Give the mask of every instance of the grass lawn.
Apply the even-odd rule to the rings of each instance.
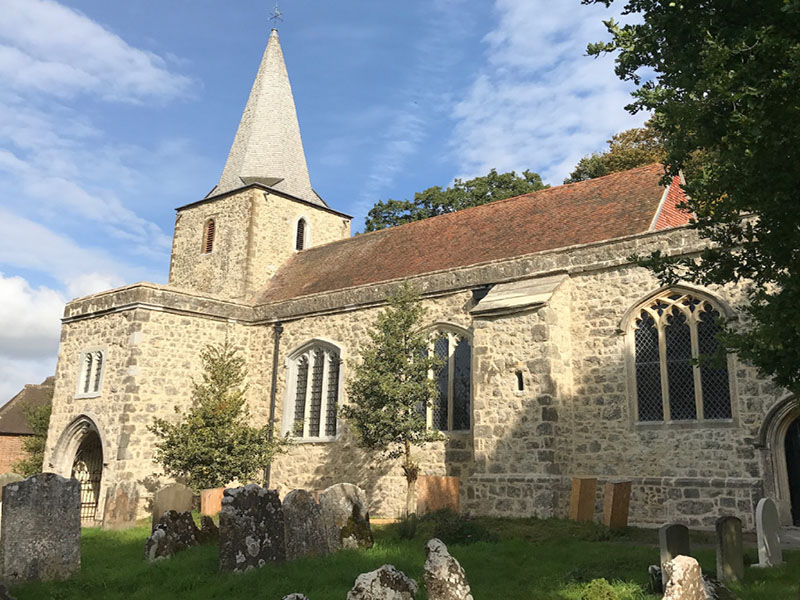
[[[312,600],[344,600],[357,575],[390,562],[423,585],[424,543],[437,525],[422,521],[412,539],[400,539],[401,525],[374,527],[376,546],[366,551],[343,551],[327,557],[269,566],[240,575],[218,574],[216,546],[195,548],[151,565],[142,558],[149,526],[118,532],[87,529],[83,532],[83,567],[80,575],[66,582],[17,586],[11,592],[20,600],[139,599],[143,600],[233,598],[279,600],[290,592],[304,592]],[[580,600],[588,581],[601,577],[613,582],[620,600],[650,600],[658,597],[646,594],[648,565],[658,562],[657,531],[631,528],[613,536],[601,526],[557,520],[517,519],[481,519],[477,522],[498,539],[465,544],[451,543],[449,549],[465,568],[476,600],[490,599],[517,600]],[[742,600],[796,600],[800,575],[800,551],[786,551],[787,565],[769,570],[747,568],[745,583],[733,589]],[[693,540],[696,555],[705,572],[714,572],[714,551],[707,534],[698,534]],[[755,558],[754,548],[748,548],[748,557]],[[417,599],[426,598],[423,588]]]

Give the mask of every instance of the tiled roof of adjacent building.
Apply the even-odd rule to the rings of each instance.
[[[8,402],[0,408],[0,435],[33,435],[32,431],[28,425],[24,409],[29,406],[34,407],[42,406],[51,403],[54,389],[55,376],[46,378],[40,385],[28,384]]]
[[[456,268],[569,246],[613,239],[686,223],[690,215],[675,210],[674,205],[684,199],[677,177],[667,189],[659,183],[665,172],[660,164],[654,164],[590,180],[560,186],[346,239],[298,252],[277,273],[256,298],[256,302],[272,302]],[[669,215],[669,219],[659,219],[658,214]]]

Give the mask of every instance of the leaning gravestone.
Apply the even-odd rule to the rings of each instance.
[[[764,567],[776,566],[782,564],[782,552],[780,544],[779,534],[780,524],[777,509],[775,504],[770,498],[762,498],[758,503],[756,511],[756,519],[757,539],[759,562],[759,566]]]
[[[663,565],[680,555],[686,556],[690,556],[689,530],[686,526],[679,524],[666,524],[659,528],[660,564],[663,590],[666,588],[669,577]]]
[[[187,512],[191,512],[193,507],[193,491],[188,487],[179,483],[175,483],[165,486],[154,493],[152,501],[152,529],[155,530],[156,525],[163,514],[168,511],[172,510],[180,513]]]
[[[348,482],[331,486],[320,494],[319,501],[321,509],[330,551],[334,552],[340,549],[357,548],[370,548],[373,544],[373,540],[370,525],[366,494],[358,487]]]
[[[473,600],[470,587],[465,573],[459,562],[450,554],[445,544],[437,538],[432,538],[426,545],[426,554],[427,558],[424,567],[424,578],[427,592],[428,600]]]
[[[306,490],[298,489],[287,494],[283,501],[283,508],[286,536],[286,553],[287,559],[291,560],[305,556],[321,556],[329,553],[328,543],[320,506]]]
[[[0,572],[6,583],[14,585],[27,582],[65,579],[80,571],[81,558],[80,547],[80,483],[74,479],[66,479],[52,472],[31,477],[23,481],[7,484],[3,491],[2,522],[0,526],[0,554],[2,561]]]
[[[728,516],[718,518],[716,522],[717,548],[716,556],[717,578],[723,583],[742,581],[744,574],[742,532],[741,520],[737,517]]]
[[[176,553],[195,546],[199,544],[199,533],[190,511],[180,513],[171,510],[164,513],[158,521],[154,530],[146,542],[145,549],[145,558],[150,561],[154,561],[170,557]]]
[[[16,482],[24,480],[24,477],[21,476],[14,473],[5,473],[0,475],[0,516],[2,513],[2,490],[7,484]],[[0,518],[0,525],[1,523],[1,516]]]
[[[397,569],[392,565],[384,565],[378,569],[358,576],[353,587],[347,595],[347,600],[413,600],[418,590],[418,586],[416,582]]]
[[[219,571],[243,572],[253,568],[260,567],[269,562],[283,562],[286,556],[283,508],[276,490],[268,490],[252,483],[243,487],[225,490],[219,522],[220,549],[219,554]]]
[[[706,600],[706,589],[699,564],[694,558],[684,555],[680,555],[664,564],[664,571],[668,577],[663,600]]]

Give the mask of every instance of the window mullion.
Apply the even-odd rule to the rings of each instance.
[[[454,389],[455,353],[455,341],[456,337],[452,333],[448,333],[448,399],[447,403],[448,409],[448,418],[447,427],[448,431],[452,431],[454,422],[453,414],[454,404]]]
[[[330,355],[326,350],[322,357],[323,362],[322,379],[322,383],[320,399],[320,416],[319,437],[325,437],[326,435],[328,400],[328,383],[330,368]]]
[[[667,364],[666,337],[665,330],[666,320],[665,316],[667,312],[664,312],[657,321],[659,356],[659,364],[661,380],[662,394],[662,403],[663,417],[665,422],[671,420]]]
[[[703,397],[700,368],[698,364],[692,364],[693,372],[697,420],[704,420],[703,403]],[[699,341],[697,329],[697,310],[690,314],[689,322],[692,360],[699,358]]]
[[[426,425],[428,429],[433,429],[433,404],[435,400],[430,402],[426,402]],[[433,341],[429,339],[428,346],[428,356],[430,357],[434,356],[435,349]],[[435,376],[433,369],[429,369],[428,374],[429,379],[433,380]]]
[[[310,431],[310,417],[311,407],[310,394],[309,392],[312,380],[312,352],[310,352],[305,355],[308,362],[308,376],[305,383],[304,398],[303,435],[304,438],[309,437]]]

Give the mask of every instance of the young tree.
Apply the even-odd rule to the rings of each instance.
[[[361,353],[362,362],[355,366],[355,375],[348,385],[349,403],[341,408],[341,413],[355,432],[360,446],[369,450],[380,451],[390,458],[402,458],[402,468],[407,481],[406,509],[408,514],[414,513],[415,486],[420,467],[412,453],[412,446],[421,446],[444,437],[437,431],[428,429],[426,423],[426,409],[438,393],[435,382],[429,375],[442,367],[442,361],[428,352],[428,336],[420,330],[421,321],[425,313],[418,296],[409,285],[405,284],[389,300],[389,307],[378,315],[374,327],[369,333],[370,340]]]
[[[607,141],[609,149],[602,153],[594,153],[581,159],[572,173],[564,180],[565,184],[591,179],[645,165],[664,161],[664,149],[660,137],[648,121],[644,127],[630,129],[613,135],[611,139]]]
[[[772,376],[777,383],[800,394],[800,240],[800,4],[800,0],[708,0],[704,2],[669,2],[665,0],[628,0],[624,12],[642,17],[624,26],[610,20],[605,23],[613,41],[589,44],[589,54],[616,53],[616,74],[638,86],[628,111],[653,110],[652,127],[664,141],[669,176],[686,169],[687,206],[696,216],[692,227],[712,244],[698,256],[668,257],[655,253],[646,262],[666,284],[681,279],[703,284],[724,284],[748,281],[746,314],[739,328],[726,330],[723,340],[729,349],[756,365],[762,374]],[[583,0],[583,4],[612,4],[613,0]],[[695,168],[685,169],[699,155],[701,159]]]
[[[50,403],[40,406],[28,406],[23,410],[28,424],[33,432],[32,436],[26,437],[23,441],[23,449],[27,456],[12,465],[13,471],[23,476],[28,477],[42,472],[44,459],[44,452],[52,407]]]
[[[246,372],[244,359],[227,342],[221,346],[208,345],[201,353],[203,368],[202,382],[193,382],[191,407],[185,416],[176,406],[175,411],[183,417],[176,424],[157,417],[148,429],[158,437],[154,462],[161,464],[167,474],[185,479],[195,490],[220,487],[235,479],[244,482],[252,480],[278,453],[285,452],[289,443],[288,436],[270,441],[269,430],[270,424],[261,428],[249,426],[250,417],[245,397],[246,387],[244,383]]]
[[[536,191],[546,188],[539,175],[526,170],[519,176],[514,171],[499,174],[493,168],[488,175],[465,181],[457,178],[452,185],[444,190],[437,185],[415,194],[413,201],[405,200],[396,200],[378,201],[369,212],[365,222],[365,232],[373,231],[456,211],[490,202]]]

